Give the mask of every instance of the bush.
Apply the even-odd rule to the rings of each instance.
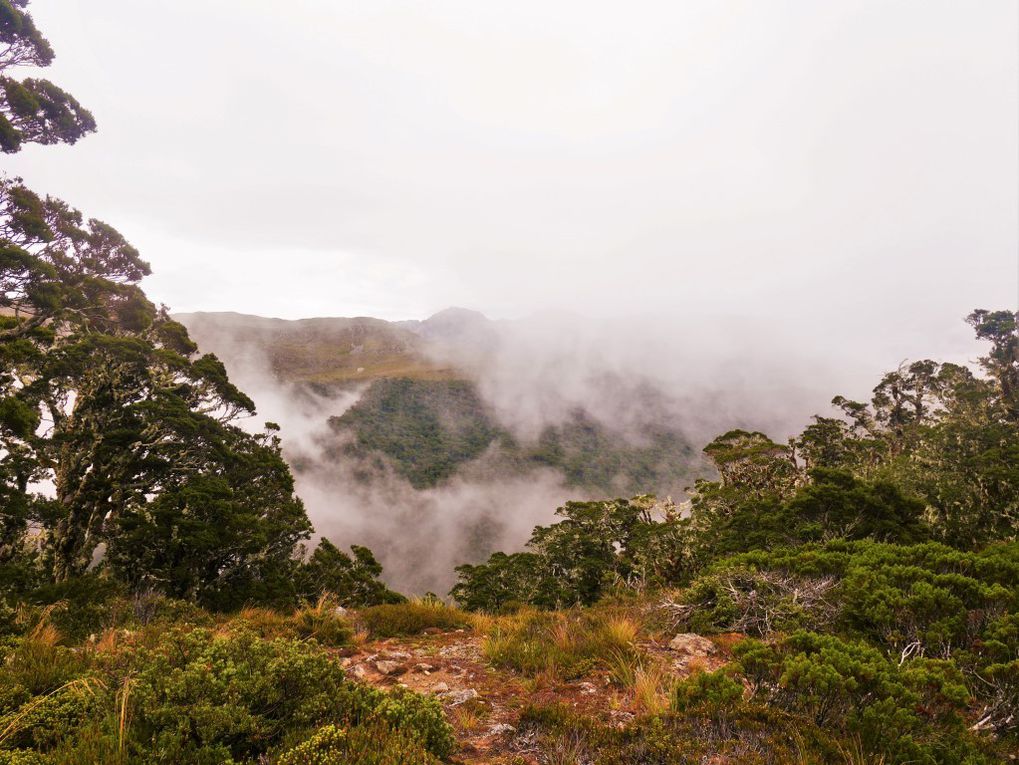
[[[754,700],[789,712],[803,715],[822,728],[837,732],[841,740],[857,739],[865,752],[886,758],[887,762],[992,762],[980,758],[981,742],[967,734],[964,716],[971,698],[962,676],[952,662],[920,659],[900,666],[863,642],[799,631],[772,646],[749,639],[734,648],[741,667],[755,690]]]
[[[674,686],[672,698],[672,708],[676,711],[682,712],[700,707],[709,708],[715,711],[730,709],[743,699],[744,688],[741,682],[731,677],[731,673],[725,670],[719,670],[714,672],[696,672]]]
[[[30,750],[0,750],[0,765],[51,765],[51,760],[45,756]]]
[[[808,626],[853,634],[900,653],[908,648],[909,654],[948,657],[954,650],[972,645],[985,625],[998,616],[1019,606],[1019,545],[997,545],[980,552],[963,552],[935,543],[905,546],[864,541],[840,542],[742,554],[718,562],[693,582],[683,598],[693,607],[690,623],[694,629],[706,631],[742,631],[761,636]]]
[[[463,628],[469,625],[469,619],[462,611],[448,606],[436,600],[420,600],[397,604],[384,604],[363,609],[357,613],[357,621],[374,637],[393,637],[419,634],[430,628],[445,630]]]
[[[452,732],[437,701],[400,689],[390,694],[346,680],[338,662],[315,643],[283,638],[263,639],[245,624],[237,632],[154,628],[99,647],[74,650],[56,645],[56,633],[51,628],[12,642],[5,650],[0,688],[0,747],[19,747],[47,754],[51,765],[76,765],[83,762],[217,764],[228,762],[255,762],[294,743],[302,734],[328,724],[354,728],[372,722],[386,726],[393,734],[393,746],[409,740],[434,757],[445,757],[452,749]]]
[[[382,722],[374,722],[345,729],[330,725],[321,728],[308,740],[288,751],[277,760],[277,765],[438,765],[440,761],[421,746],[415,737],[405,732],[395,731]]]
[[[31,594],[30,602],[40,607],[50,606],[46,611],[50,622],[70,640],[82,640],[130,618],[130,608],[124,597],[125,591],[123,585],[110,578],[96,574],[87,574],[59,584],[49,584]]]
[[[724,715],[715,714],[709,706],[681,714],[669,713],[637,719],[625,726],[601,725],[562,704],[526,707],[521,716],[520,729],[536,742],[543,762],[567,763],[588,762],[604,765],[701,765],[706,762],[730,762],[742,765],[794,765],[837,762],[838,747],[826,734],[808,721],[781,712],[748,705],[740,705]]]
[[[697,579],[685,593],[685,600],[694,607],[689,620],[691,629],[698,632],[739,632],[760,636],[768,635],[773,631],[785,631],[807,626],[824,627],[832,621],[838,612],[832,591],[839,582],[834,576],[806,577],[773,570],[756,570],[733,563]]]

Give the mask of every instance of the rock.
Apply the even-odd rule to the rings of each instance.
[[[363,680],[367,677],[368,673],[365,667],[361,665],[356,665],[349,668],[348,673],[356,679]]]
[[[430,664],[424,663],[418,663],[414,668],[416,672],[419,672],[427,675],[436,668]]]
[[[338,617],[344,617],[348,615],[348,610],[342,606],[336,606],[334,610],[334,615]]]
[[[717,648],[711,641],[704,637],[693,633],[683,633],[675,636],[669,643],[669,649],[687,657],[705,657],[713,655],[717,652]]]
[[[375,662],[375,666],[378,671],[384,675],[392,676],[402,674],[406,671],[406,667],[398,662],[395,661],[379,660]]]
[[[458,691],[448,691],[442,695],[450,706],[456,706],[479,697],[479,694],[473,687]]]
[[[582,682],[579,684],[580,692],[583,694],[588,695],[595,694],[597,691],[596,687],[590,682]]]
[[[500,735],[515,732],[514,726],[504,723],[497,723],[488,730],[488,735]]]
[[[379,654],[382,658],[390,660],[397,660],[399,661],[411,659],[411,654],[401,651],[388,651],[383,651]]]
[[[432,692],[436,694],[444,694],[449,692],[449,686],[444,682],[439,682],[432,687]]]

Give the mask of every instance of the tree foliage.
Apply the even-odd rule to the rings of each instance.
[[[199,352],[182,325],[148,300],[138,283],[151,271],[136,249],[114,227],[85,215],[59,199],[37,195],[16,178],[0,178],[0,565],[5,586],[24,591],[45,582],[70,582],[96,567],[137,590],[153,589],[220,609],[251,602],[289,602],[325,591],[317,576],[352,601],[386,596],[371,552],[359,548],[344,580],[333,548],[324,547],[306,566],[298,559],[311,529],[273,425],[254,435],[240,427],[242,418],[254,415],[254,402],[231,382],[219,359]],[[26,142],[72,143],[95,128],[91,117],[74,99],[44,80],[14,80],[8,70],[20,66],[48,66],[54,54],[26,11],[27,0],[0,0],[0,148],[10,153]]]

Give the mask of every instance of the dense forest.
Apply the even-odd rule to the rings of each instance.
[[[975,310],[966,319],[986,350],[975,368],[927,360],[904,364],[879,380],[868,402],[835,397],[836,416],[821,416],[786,444],[743,429],[726,432],[703,449],[716,473],[697,482],[681,506],[651,497],[566,503],[553,524],[535,528],[524,552],[495,553],[485,564],[459,566],[450,606],[435,596],[410,601],[387,588],[371,550],[355,545],[345,552],[325,538],[316,542],[272,422],[255,435],[239,426],[255,405],[139,285],[150,267],[114,228],[4,176],[0,198],[0,765],[227,763],[406,765],[457,762],[648,765],[675,763],[1001,763],[1019,757],[1019,351],[1015,312]],[[20,0],[0,0],[0,150],[13,154],[27,144],[75,143],[96,129],[94,117],[71,96],[47,80],[13,76],[18,67],[46,67],[55,55]],[[401,401],[403,437],[372,417],[386,402],[386,387],[349,416],[363,443],[391,451],[410,479],[427,485],[504,434],[466,415],[444,431],[429,409],[439,395],[446,410],[472,393],[440,381]],[[578,425],[545,438],[543,450],[519,458],[553,462],[579,475],[613,468],[584,462],[584,438],[605,438]],[[653,462],[671,445],[654,441]]]
[[[624,493],[674,485],[688,477],[695,461],[692,448],[676,430],[665,426],[648,425],[643,433],[645,444],[633,444],[624,434],[615,432],[578,408],[563,423],[545,426],[533,442],[523,442],[500,424],[478,393],[476,385],[466,380],[419,380],[400,378],[375,380],[353,407],[328,421],[338,443],[327,445],[326,459],[358,458],[372,462],[384,457],[416,489],[436,486],[456,475],[459,470],[488,452],[490,461],[503,475],[522,474],[538,466],[560,471],[567,486],[600,494]]]

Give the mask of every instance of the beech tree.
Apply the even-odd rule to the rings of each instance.
[[[0,568],[29,570],[58,584],[72,580],[97,565],[135,588],[149,588],[223,609],[250,601],[293,602],[300,586],[312,590],[298,557],[311,528],[273,426],[254,436],[237,426],[241,418],[254,415],[254,402],[231,383],[222,364],[214,355],[200,354],[183,326],[148,300],[138,283],[151,271],[136,249],[111,225],[87,217],[63,201],[34,193],[17,178],[0,179]],[[92,116],[71,97],[47,81],[11,78],[9,70],[18,66],[47,66],[54,54],[26,11],[27,0],[0,0],[0,149],[15,152],[25,143],[73,143],[96,128]],[[5,575],[5,584],[26,579]],[[356,558],[363,569],[371,555]]]
[[[48,67],[54,59],[53,49],[36,27],[32,18],[25,10],[29,0],[0,0],[0,152],[14,153],[30,142],[45,144],[65,143],[72,144],[97,128],[93,116],[73,97],[48,80],[31,78],[18,80],[10,76],[9,70],[18,66]]]

